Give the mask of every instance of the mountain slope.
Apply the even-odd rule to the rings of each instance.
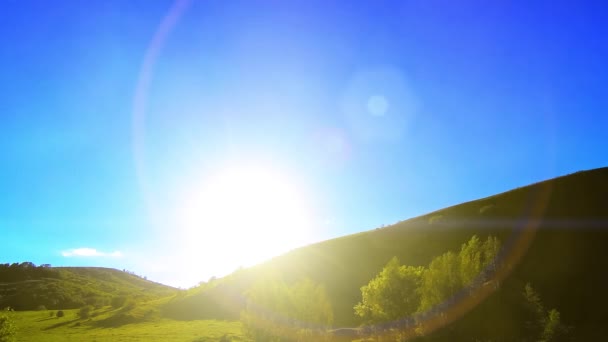
[[[32,310],[44,307],[48,309],[64,309],[77,308],[86,304],[100,306],[109,304],[112,298],[121,296],[131,298],[135,300],[150,300],[178,293],[176,289],[146,280],[132,274],[114,269],[95,267],[51,267],[47,265],[37,266],[31,263],[25,262],[20,264],[6,264],[0,265],[0,309],[9,306],[17,310]]]
[[[360,287],[364,285],[394,256],[398,256],[402,263],[409,265],[427,265],[432,258],[448,250],[455,250],[474,234],[484,237],[490,234],[498,236],[506,247],[504,257],[511,271],[498,291],[454,325],[450,331],[467,331],[481,319],[489,320],[506,331],[518,328],[518,318],[506,319],[518,314],[509,302],[517,301],[525,282],[531,282],[540,293],[547,307],[560,309],[564,322],[575,327],[577,338],[592,339],[602,336],[601,325],[608,317],[603,309],[608,307],[608,293],[605,289],[604,271],[608,265],[608,205],[608,167],[577,173],[538,183],[493,196],[453,206],[383,228],[326,241],[297,249],[261,265],[235,273],[214,286],[190,296],[178,298],[166,307],[165,314],[178,318],[237,318],[243,303],[242,293],[258,278],[279,276],[288,281],[308,277],[325,285],[333,302],[336,326],[359,325],[352,307],[360,300]]]

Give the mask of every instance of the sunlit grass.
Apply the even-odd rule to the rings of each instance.
[[[65,318],[50,317],[50,311],[35,311],[13,312],[12,316],[17,327],[17,340],[25,342],[34,341],[62,342],[67,341],[155,341],[217,341],[225,335],[233,341],[246,341],[241,332],[241,323],[237,321],[233,322],[227,321],[208,320],[178,321],[165,319],[121,325],[116,327],[101,327],[100,323],[117,314],[119,310],[107,307],[93,311],[94,318],[84,320],[80,320],[77,315],[78,310],[64,310]]]

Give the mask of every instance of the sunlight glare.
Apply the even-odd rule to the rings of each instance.
[[[313,237],[310,212],[303,195],[294,182],[275,170],[257,166],[239,166],[225,169],[204,180],[201,185],[192,187],[185,195],[177,216],[179,235],[178,242],[183,253],[188,253],[191,259],[214,260],[207,265],[216,267],[214,275],[230,272],[240,266],[249,266],[263,261],[294,248],[313,241]]]

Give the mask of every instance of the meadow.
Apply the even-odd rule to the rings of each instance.
[[[105,320],[116,314],[116,310],[108,306],[92,312],[93,317],[82,321],[78,315],[78,310],[64,310],[65,317],[50,317],[50,314],[55,312],[46,310],[14,312],[10,313],[17,329],[18,340],[23,342],[36,341],[60,342],[71,341],[111,342],[144,341],[173,341],[182,342],[227,341],[247,341],[242,334],[240,321],[203,320],[181,321],[166,319],[107,327],[102,325]]]

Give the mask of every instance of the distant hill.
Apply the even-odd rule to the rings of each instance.
[[[102,306],[109,305],[113,298],[121,296],[131,298],[135,300],[151,300],[177,293],[178,290],[167,286],[146,280],[130,273],[113,269],[96,267],[51,267],[47,265],[37,266],[29,262],[9,264],[0,264],[0,308],[10,307],[16,310],[34,310],[43,308],[50,309],[65,309],[78,308],[84,305]]]
[[[165,306],[164,312],[166,316],[181,319],[218,318],[237,319],[244,302],[242,294],[255,280],[266,277],[280,277],[289,282],[306,276],[325,285],[333,304],[336,326],[355,326],[360,323],[353,314],[353,307],[360,299],[360,287],[368,283],[393,256],[397,256],[405,265],[428,265],[432,258],[449,250],[456,250],[474,234],[483,238],[491,234],[499,237],[506,248],[502,256],[511,271],[501,283],[500,288],[483,303],[464,315],[460,320],[435,334],[435,340],[459,340],[467,336],[506,336],[523,325],[516,309],[525,283],[530,281],[539,292],[547,308],[556,308],[561,312],[563,322],[573,327],[573,340],[599,340],[608,334],[605,323],[608,319],[608,239],[608,167],[577,173],[515,189],[501,194],[453,206],[389,226],[322,242],[297,249],[258,266],[243,270],[193,291],[189,295],[177,297]]]

